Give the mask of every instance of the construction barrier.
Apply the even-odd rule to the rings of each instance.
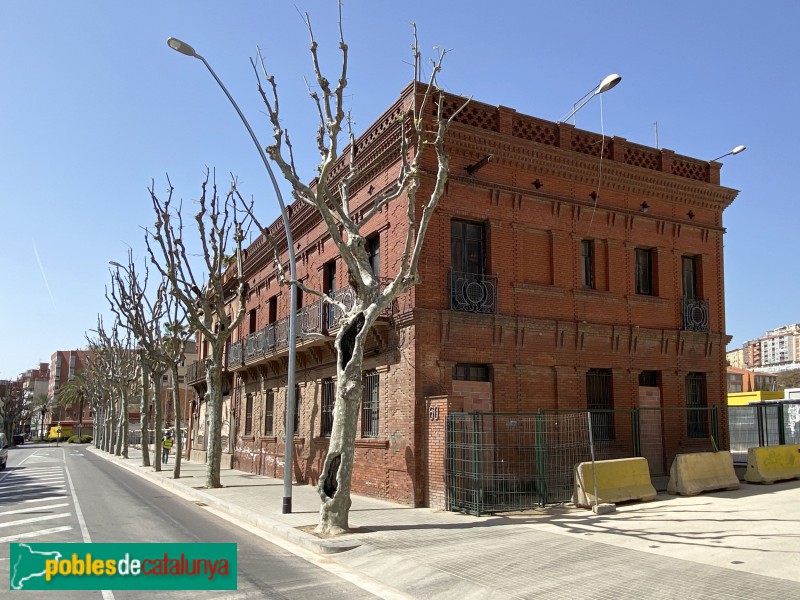
[[[584,508],[590,508],[596,504],[616,503],[633,500],[644,501],[652,500],[656,497],[657,493],[651,482],[648,463],[645,457],[595,461],[595,467],[597,494],[595,498],[595,480],[593,475],[591,462],[580,463],[576,468],[575,487],[573,501],[575,505]]]
[[[718,490],[732,490],[740,488],[740,483],[734,469],[732,457],[729,451],[721,451],[717,452],[706,452],[683,454],[677,454],[670,468],[670,477],[667,489],[668,493],[688,496],[693,496],[705,491]]]
[[[800,478],[800,445],[781,445],[765,447],[752,447],[748,449],[748,460],[745,481],[753,483],[773,483],[780,480]]]

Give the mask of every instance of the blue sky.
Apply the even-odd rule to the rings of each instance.
[[[170,51],[165,42],[170,35],[186,40],[208,59],[240,104],[263,141],[269,136],[249,60],[260,46],[281,88],[285,120],[292,132],[302,173],[311,179],[316,159],[304,75],[309,77],[308,40],[296,8],[311,13],[326,64],[337,68],[335,4],[332,0],[75,2],[29,0],[0,2],[0,322],[0,378],[12,378],[59,350],[82,347],[99,314],[107,312],[108,261],[125,261],[129,246],[138,260],[144,259],[143,229],[154,221],[147,188],[154,179],[157,191],[165,189],[167,172],[179,198],[196,199],[205,168],[215,168],[222,188],[234,172],[244,193],[255,197],[262,219],[272,220],[277,214],[262,165],[237,117],[200,62]],[[417,22],[424,52],[437,45],[451,50],[440,83],[449,91],[551,120],[559,120],[579,97],[610,72],[622,74],[623,82],[603,97],[604,132],[655,146],[654,123],[658,123],[659,145],[693,157],[712,159],[743,143],[748,151],[723,160],[722,184],[742,191],[724,215],[727,330],[736,346],[775,327],[800,320],[795,244],[797,210],[789,182],[797,162],[798,119],[792,108],[800,87],[796,33],[800,3],[784,1],[758,7],[740,0],[660,3],[612,0],[455,2],[351,0],[344,6],[344,32],[350,47],[349,100],[359,133],[396,99],[411,78],[409,21]],[[600,131],[600,103],[595,99],[578,114],[578,127]]]

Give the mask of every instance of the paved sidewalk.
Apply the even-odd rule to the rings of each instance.
[[[800,597],[800,480],[764,486],[742,483],[741,490],[716,492],[689,498],[660,494],[654,502],[621,504],[615,513],[603,515],[568,507],[555,507],[511,515],[477,517],[406,506],[354,495],[349,524],[364,531],[324,541],[298,528],[317,523],[319,498],[314,487],[302,485],[293,486],[293,514],[281,514],[283,481],[232,470],[221,471],[222,489],[205,489],[205,464],[183,461],[180,480],[172,479],[172,466],[159,473],[141,466],[141,452],[132,449],[128,461],[91,448],[93,452],[200,504],[208,505],[298,545],[327,556],[330,560],[412,598],[470,599],[474,598],[599,599],[781,599]]]

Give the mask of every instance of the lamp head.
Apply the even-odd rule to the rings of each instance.
[[[197,57],[197,54],[192,46],[178,39],[173,37],[169,37],[167,41],[168,46],[174,50],[185,55],[193,57]]]
[[[736,147],[729,153],[732,155],[738,154],[746,149],[746,145],[740,145]]]
[[[594,95],[603,93],[611,89],[617,85],[621,81],[622,77],[618,74],[610,74],[603,79],[600,83]]]

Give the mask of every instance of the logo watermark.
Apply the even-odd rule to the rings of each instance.
[[[237,590],[237,546],[233,543],[11,543],[10,548],[10,590]]]

